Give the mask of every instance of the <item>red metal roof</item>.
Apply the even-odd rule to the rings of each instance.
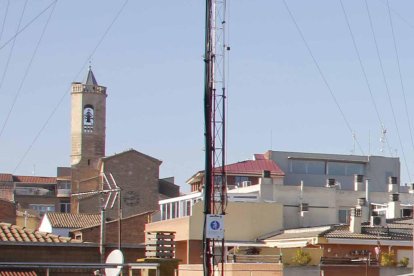
[[[13,181],[16,182],[27,183],[46,184],[56,184],[57,182],[57,178],[55,177],[49,177],[31,176],[19,176],[13,175]]]
[[[225,170],[227,174],[254,174],[261,175],[264,170],[270,171],[271,175],[275,175],[284,176],[284,173],[274,161],[272,160],[260,159],[262,160],[248,160],[231,164],[225,166]]]

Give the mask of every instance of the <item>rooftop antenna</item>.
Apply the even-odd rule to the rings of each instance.
[[[383,153],[384,151],[384,149],[386,141],[386,137],[387,129],[386,130],[383,126],[382,128],[382,131],[380,139],[381,146],[380,148],[380,152]]]
[[[101,205],[101,220],[100,247],[101,263],[105,262],[104,261],[105,253],[105,249],[104,245],[105,241],[105,213],[108,208],[113,209],[116,199],[118,199],[118,207],[120,212],[120,199],[121,189],[117,184],[111,173],[109,173],[109,179],[104,172],[101,174],[102,180],[102,190],[94,190],[85,192],[81,192],[72,194],[72,196],[76,196],[80,199],[87,198],[100,195]],[[119,240],[118,247],[119,251],[120,249],[121,238],[119,234]],[[118,214],[120,224],[121,217],[119,213]],[[119,231],[120,233],[120,226]]]
[[[224,218],[227,202],[227,188],[225,166],[225,111],[226,93],[225,71],[226,52],[231,49],[226,43],[225,35],[226,21],[226,0],[206,0],[205,21],[204,85],[204,110],[205,132],[205,161],[204,206],[203,245],[203,268],[204,276],[224,275],[225,252],[224,241]]]

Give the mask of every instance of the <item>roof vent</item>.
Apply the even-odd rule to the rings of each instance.
[[[335,186],[336,182],[337,181],[333,178],[329,178],[328,180],[327,178],[326,187],[331,187]]]

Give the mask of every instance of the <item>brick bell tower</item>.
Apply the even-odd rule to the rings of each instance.
[[[100,159],[105,156],[106,103],[106,87],[98,85],[90,66],[85,83],[73,82],[71,88],[71,155],[72,177],[72,193],[76,193],[100,189],[99,172],[100,174]],[[88,206],[80,207],[79,199],[72,197],[71,202],[71,211],[76,213],[81,212],[87,212],[88,207],[97,207],[95,206]]]

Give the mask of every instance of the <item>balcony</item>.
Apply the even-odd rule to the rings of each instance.
[[[47,189],[39,187],[16,187],[15,190],[15,195],[20,196],[54,196],[55,194],[56,193],[52,190]]]
[[[71,189],[57,189],[57,197],[70,197],[71,193]]]

